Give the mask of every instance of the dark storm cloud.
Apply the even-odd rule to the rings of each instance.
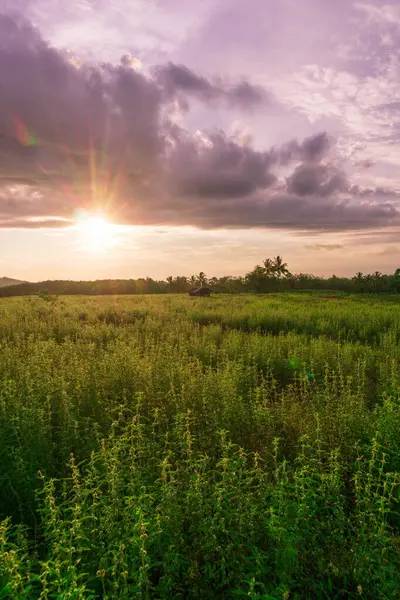
[[[396,190],[392,190],[387,188],[383,188],[378,186],[374,188],[362,188],[357,185],[353,185],[348,189],[354,196],[363,197],[371,197],[375,198],[380,197],[380,198],[387,197],[391,198],[400,197],[400,191]]]
[[[333,141],[325,131],[306,138],[301,144],[297,140],[293,140],[283,145],[279,152],[281,161],[287,163],[293,160],[301,160],[305,162],[318,162],[327,156],[332,146]]]
[[[50,47],[27,21],[20,17],[0,15],[0,227],[60,227],[66,225],[59,218],[73,220],[75,209],[104,209],[115,222],[160,225],[193,225],[204,228],[227,227],[280,227],[315,230],[320,229],[344,230],[396,225],[400,216],[389,192],[386,203],[376,203],[372,194],[351,193],[345,174],[327,161],[333,142],[326,133],[317,134],[301,142],[294,140],[266,151],[244,146],[219,130],[193,135],[173,123],[168,116],[168,105],[183,94],[206,102],[223,101],[235,106],[250,107],[264,103],[265,93],[245,82],[231,86],[204,78],[183,67],[170,64],[157,70],[153,79],[131,69],[130,63],[93,65],[77,62],[68,54]],[[293,173],[284,181],[279,178],[279,170],[295,162]]]
[[[101,66],[82,65],[79,69],[69,62],[69,57],[48,46],[33,27],[20,17],[0,16],[0,131],[4,144],[10,145],[10,138],[16,139],[20,128],[34,133],[40,147],[61,153],[88,152],[92,146],[118,154],[130,152],[139,159],[139,153],[133,151],[140,143],[140,157],[153,160],[163,148],[163,140],[159,125],[161,93],[156,85],[131,69],[106,64]],[[9,152],[20,152],[20,147],[16,145]]]
[[[200,142],[179,132],[179,141],[176,148],[171,157],[170,165],[173,176],[173,189],[175,194],[184,197],[196,196],[202,198],[230,198],[247,196],[258,189],[266,189],[274,183],[276,178],[270,171],[272,167],[277,161],[277,156],[272,151],[268,152],[256,151],[249,147],[241,146],[221,132],[213,132]]]
[[[248,146],[242,146],[222,132],[214,132],[205,137],[202,144],[178,130],[177,135],[177,145],[171,159],[171,165],[174,177],[174,192],[181,195],[214,198],[230,198],[246,196],[256,191],[274,187],[278,183],[277,176],[271,171],[275,167],[287,166],[292,161],[309,161],[311,156],[315,158],[318,152],[321,156],[328,150],[328,146],[320,141],[326,134],[309,137],[301,144],[295,141],[278,148],[273,148],[268,151],[257,151]],[[288,191],[303,195],[302,191],[306,186],[311,189],[313,194],[328,195],[339,188],[339,179],[345,177],[337,170],[314,163],[302,162],[289,180]],[[298,190],[289,188],[291,184],[294,188],[298,186]]]
[[[287,187],[289,192],[300,196],[317,195],[323,197],[330,196],[336,192],[344,192],[348,190],[349,185],[344,174],[334,167],[330,165],[307,163],[303,163],[297,167],[287,181]]]
[[[374,226],[386,227],[399,217],[397,210],[391,205],[370,206],[352,205],[350,201],[306,198],[300,199],[296,196],[284,195],[278,193],[269,197],[257,196],[232,200],[223,204],[212,202],[198,204],[185,213],[181,212],[176,218],[181,225],[186,222],[205,228],[225,227],[240,228],[244,227],[261,228],[306,229],[310,231],[317,231],[325,229],[332,231],[342,231],[367,228]]]
[[[325,156],[330,148],[332,142],[326,132],[323,132],[305,139],[301,146],[302,153],[304,161],[312,161],[319,160]]]
[[[174,97],[177,92],[183,92],[208,102],[222,100],[233,106],[244,108],[250,108],[261,104],[265,102],[267,98],[265,90],[261,87],[252,85],[246,81],[236,84],[230,85],[217,82],[213,82],[195,73],[183,65],[172,64],[171,62],[166,65],[155,69],[155,75],[167,96]]]

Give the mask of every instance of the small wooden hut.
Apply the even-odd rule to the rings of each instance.
[[[210,297],[211,293],[210,289],[206,287],[201,287],[197,288],[194,288],[189,291],[189,295],[191,296],[200,297]]]

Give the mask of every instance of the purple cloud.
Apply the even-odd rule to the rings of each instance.
[[[32,227],[61,226],[59,218],[72,222],[76,208],[103,209],[118,223],[194,225],[201,228],[247,227],[345,230],[395,225],[399,218],[395,194],[387,193],[386,202],[367,201],[351,191],[351,186],[341,166],[333,162],[334,141],[324,131],[301,141],[288,141],[266,151],[242,145],[221,131],[200,132],[194,135],[174,123],[169,116],[169,103],[182,97],[194,97],[206,104],[217,102],[241,108],[268,107],[268,98],[263,89],[244,81],[230,85],[206,78],[181,65],[168,64],[157,68],[151,77],[135,71],[125,59],[120,64],[77,62],[67,53],[56,50],[43,40],[38,30],[21,17],[0,14],[0,227]],[[282,168],[293,170],[289,176],[282,177]]]
[[[336,192],[345,192],[349,190],[349,185],[345,176],[342,172],[332,165],[302,163],[296,168],[291,176],[287,180],[287,187],[289,192],[302,196],[318,196],[323,197],[330,196]]]
[[[343,246],[342,244],[310,244],[305,246],[305,248],[310,250],[317,251],[331,251],[340,250],[344,247]]]
[[[14,219],[10,220],[0,221],[0,228],[3,229],[61,229],[69,227],[74,224],[74,221],[69,220],[53,219],[30,220],[26,219]]]
[[[183,65],[172,64],[171,62],[166,65],[154,69],[156,77],[167,96],[174,98],[178,92],[182,92],[206,102],[224,101],[231,106],[247,109],[264,104],[267,99],[267,95],[264,89],[260,86],[255,86],[246,81],[229,85],[216,81],[211,81],[203,77],[198,75]]]

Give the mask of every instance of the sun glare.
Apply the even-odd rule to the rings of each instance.
[[[77,228],[80,233],[81,240],[85,249],[95,253],[101,253],[111,248],[117,244],[118,237],[117,234],[117,226],[110,223],[103,216],[84,216],[78,219]]]

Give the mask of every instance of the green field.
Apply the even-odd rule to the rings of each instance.
[[[317,294],[286,294],[261,296],[216,296],[206,299],[175,295],[102,297],[18,298],[0,299],[0,599],[198,599],[229,598],[275,599],[400,598],[400,303],[397,297],[321,297]]]

